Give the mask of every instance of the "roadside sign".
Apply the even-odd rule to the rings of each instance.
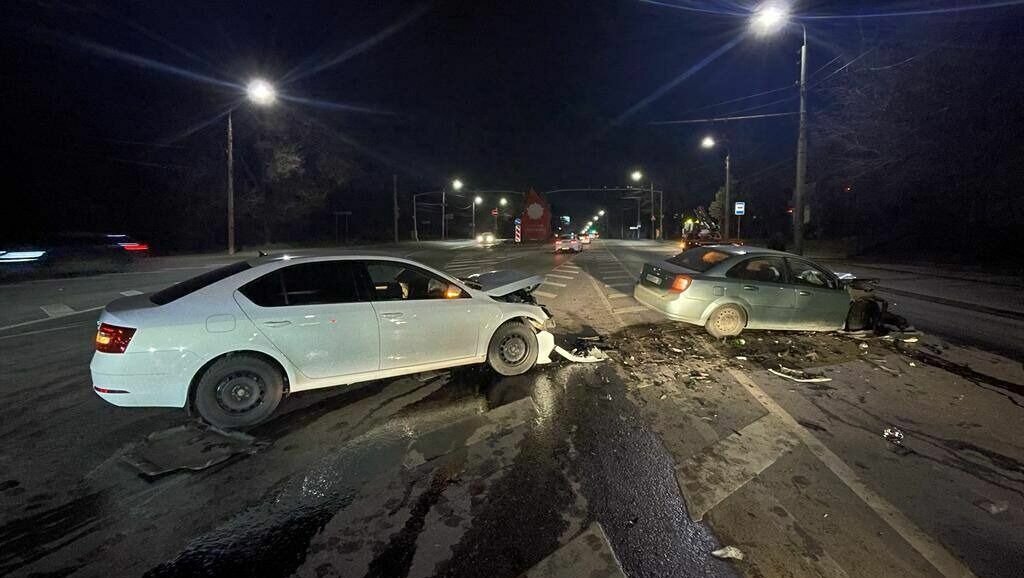
[[[741,216],[745,214],[745,202],[735,202],[734,207],[734,215]]]
[[[497,208],[493,208],[491,211],[491,215],[493,216],[497,216],[498,214],[498,210]]]

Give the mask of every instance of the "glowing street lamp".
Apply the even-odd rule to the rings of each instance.
[[[701,143],[702,148],[708,149],[716,147],[716,142],[714,138],[710,135],[704,137]]]
[[[464,185],[462,181],[457,178],[452,181],[452,186],[453,190],[458,191],[462,189]]]
[[[789,20],[789,8],[783,5],[772,3],[761,5],[754,13],[751,19],[751,26],[755,32],[761,35],[765,35],[773,33],[782,27]]]
[[[505,206],[509,203],[508,202],[506,198],[502,197],[499,202],[500,206],[504,207]]]
[[[636,170],[631,173],[630,177],[632,181],[637,182],[641,181],[643,177],[642,171]]]
[[[604,216],[605,214],[605,210],[601,209],[603,210],[599,210],[598,213],[599,216]]]
[[[250,81],[246,88],[246,95],[250,101],[259,106],[268,106],[272,104],[276,101],[277,96],[275,88],[267,81],[261,78],[257,78]]]

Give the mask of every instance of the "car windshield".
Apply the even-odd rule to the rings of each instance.
[[[150,301],[158,305],[164,305],[172,302],[221,280],[251,268],[250,264],[245,261],[241,261],[212,270],[192,278],[182,281],[155,293],[150,296]]]
[[[711,248],[694,248],[683,252],[666,260],[667,262],[699,272],[706,272],[717,264],[730,258],[733,255]]]

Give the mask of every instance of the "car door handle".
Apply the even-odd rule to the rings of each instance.
[[[382,314],[381,312],[380,317],[389,319],[400,318],[404,316],[404,314],[400,312],[387,312]]]
[[[811,294],[811,292],[803,290],[798,290],[798,295],[803,296],[810,296]]]
[[[277,320],[273,321],[267,321],[263,322],[264,325],[270,327],[281,327],[286,326],[291,324],[291,321],[285,320]]]
[[[757,291],[759,290],[757,286],[749,285],[745,285],[744,284],[743,289],[747,291]]]

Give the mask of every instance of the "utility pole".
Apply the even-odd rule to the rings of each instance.
[[[234,195],[233,162],[233,133],[232,114],[229,110],[227,122],[227,147],[226,151],[227,157],[227,217],[228,255],[235,255],[235,251]]]
[[[442,198],[441,229],[441,239],[444,240],[446,239],[446,189],[442,189]]]
[[[395,244],[399,242],[399,210],[397,188],[397,174],[393,174],[393,220],[394,240]]]
[[[417,209],[416,205],[417,201],[417,195],[412,195],[413,205],[412,216],[414,224],[413,236],[413,240],[417,242],[419,241],[418,236],[418,228]]]
[[[800,53],[800,82],[799,91],[800,95],[798,140],[796,166],[796,181],[794,189],[794,196],[793,229],[794,241],[793,252],[799,255],[803,255],[803,222],[806,179],[807,147],[806,84],[807,44],[806,27],[803,27],[803,42]]]
[[[730,226],[731,208],[730,204],[731,172],[731,153],[727,148],[725,159],[725,180],[723,200],[723,214],[722,231],[723,241],[727,242],[730,238]]]
[[[654,184],[652,179],[650,182],[650,192],[651,214],[650,218],[651,224],[651,239],[654,240],[656,239],[655,223],[655,214],[654,191]]]
[[[660,240],[664,240],[664,230],[663,226],[664,222],[664,189],[659,194],[659,233],[658,237]]]

